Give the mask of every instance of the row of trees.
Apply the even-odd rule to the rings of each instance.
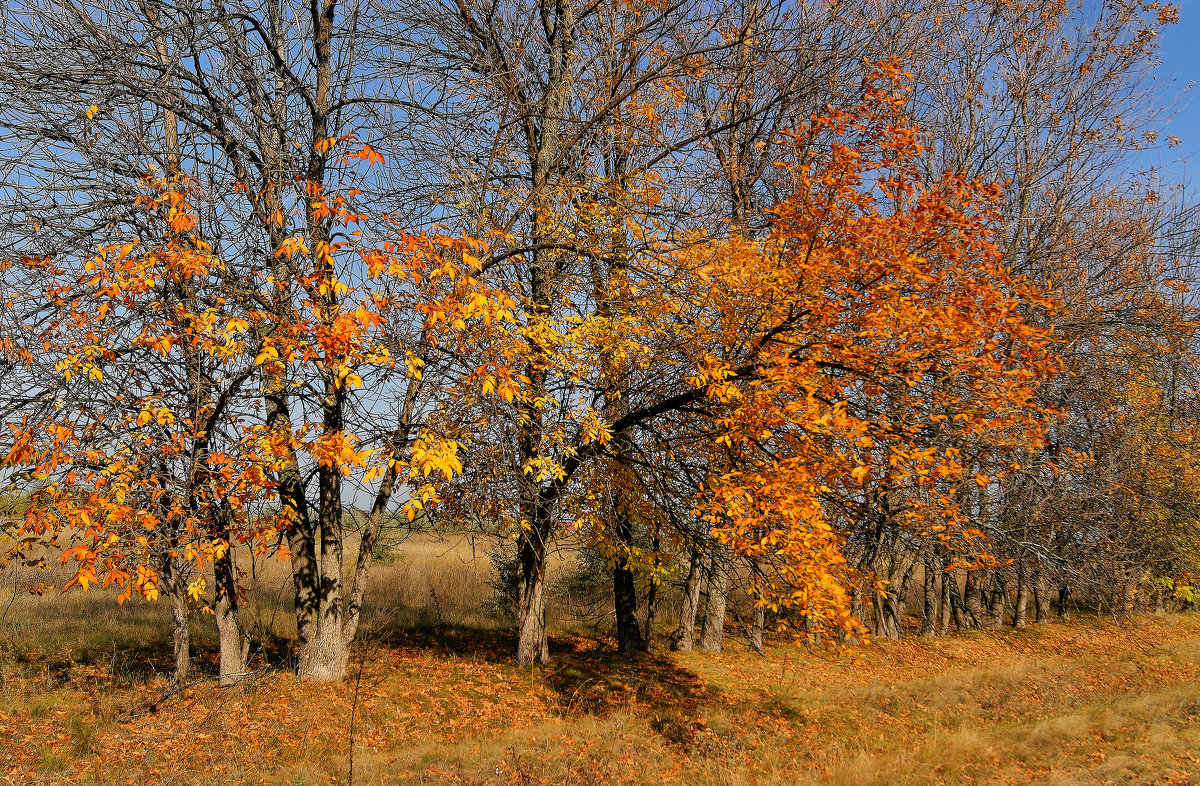
[[[1186,595],[1196,563],[1191,226],[1182,196],[1126,169],[1134,153],[1155,144],[1154,32],[1176,13],[1161,3],[927,2],[861,8],[764,0],[513,1],[62,0],[10,5],[0,46],[0,123],[5,128],[4,477],[31,495],[30,511],[10,531],[10,555],[36,563],[56,554],[83,588],[98,582],[172,604],[178,680],[188,670],[187,606],[200,601],[215,612],[224,681],[247,670],[238,554],[272,554],[291,563],[300,675],[320,681],[344,677],[380,532],[399,509],[516,540],[518,663],[546,661],[547,550],[566,532],[610,566],[618,648],[629,654],[652,646],[661,586],[681,578],[684,600],[674,646],[690,648],[703,584],[707,583],[706,646],[719,646],[729,582],[744,583],[757,605],[752,635],[759,647],[767,614],[843,637],[900,635],[913,576],[923,576],[926,634],[1000,618],[1012,585],[1018,624],[1075,590],[1127,610],[1151,586],[1165,598]]]

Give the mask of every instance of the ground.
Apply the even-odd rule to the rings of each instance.
[[[656,654],[632,661],[617,659],[608,640],[579,635],[556,636],[550,666],[529,672],[509,664],[513,642],[504,633],[450,628],[378,633],[358,650],[348,683],[332,687],[300,683],[281,669],[265,669],[238,687],[223,690],[204,677],[177,696],[160,698],[165,683],[150,674],[166,650],[126,650],[117,636],[110,651],[67,647],[60,635],[43,637],[50,649],[18,643],[11,624],[3,641],[0,767],[4,783],[347,783],[389,783],[1200,783],[1200,614],[1122,620],[1087,618],[1028,629],[879,643],[835,656],[782,643],[762,658],[731,641],[726,653]],[[137,631],[138,611],[111,629]]]

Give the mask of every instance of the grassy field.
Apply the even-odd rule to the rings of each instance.
[[[374,611],[347,684],[333,687],[298,683],[267,646],[258,657],[256,675],[235,688],[221,689],[203,676],[180,695],[162,699],[170,636],[162,607],[136,602],[118,608],[105,593],[33,596],[0,588],[0,783],[347,783],[353,766],[353,783],[1104,783],[1200,783],[1200,615],[1148,617],[1120,624],[1095,618],[1012,631],[876,644],[835,658],[780,642],[761,658],[731,639],[725,654],[655,654],[631,662],[615,659],[609,641],[561,620],[550,667],[529,673],[508,664],[514,642],[487,611],[491,565],[469,542],[412,539],[381,572],[373,591]],[[252,610],[260,631],[286,635],[289,622],[280,568],[256,572],[261,599]],[[199,668],[212,669],[211,635],[198,619]]]

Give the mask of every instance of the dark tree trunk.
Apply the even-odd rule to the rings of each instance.
[[[618,564],[613,570],[618,652],[624,655],[631,655],[643,650],[644,641],[637,617],[637,594],[634,573],[627,565]]]
[[[616,628],[618,652],[624,655],[631,655],[643,651],[644,641],[637,617],[638,600],[635,575],[630,560],[634,547],[633,523],[628,513],[628,502],[624,489],[614,489],[612,510],[614,518],[614,527],[618,550],[613,569]],[[619,443],[624,444],[628,440],[620,438]]]
[[[1070,618],[1069,599],[1071,591],[1070,587],[1066,585],[1059,586],[1057,602],[1057,612],[1060,618],[1065,620]]]

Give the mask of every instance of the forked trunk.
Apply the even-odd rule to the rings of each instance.
[[[722,549],[718,548],[714,552],[708,573],[708,594],[699,645],[700,649],[710,652],[721,652],[723,643],[724,623],[726,608],[727,570],[722,553]]]
[[[672,638],[671,649],[677,651],[691,651],[694,646],[694,631],[701,590],[701,584],[703,576],[703,562],[701,552],[697,549],[691,553],[688,572],[684,585],[684,591],[680,614],[679,625]]]
[[[900,639],[900,629],[895,596],[888,592],[876,592],[873,596],[874,618],[874,628],[873,633],[877,638],[895,640]]]

